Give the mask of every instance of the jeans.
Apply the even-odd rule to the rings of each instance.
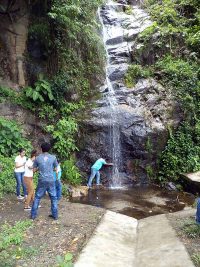
[[[62,184],[60,180],[56,180],[55,182],[56,192],[57,200],[59,201],[61,199],[62,193]]]
[[[24,181],[24,172],[14,172],[16,180],[16,192],[17,196],[20,196],[20,192],[21,184],[23,188],[23,192],[24,196],[28,194],[27,193]]]
[[[99,185],[100,183],[100,174],[99,170],[98,170],[91,168],[91,172],[88,182],[87,186],[88,185],[90,188],[92,186],[92,182],[95,176],[96,176],[96,184]]]
[[[55,182],[42,181],[38,181],[38,184],[36,189],[35,198],[32,206],[31,213],[31,218],[34,219],[37,217],[38,208],[41,198],[45,195],[46,191],[47,191],[51,201],[51,210],[52,216],[56,219],[58,218],[58,214],[57,201],[56,193]]]
[[[198,198],[197,201],[197,206],[196,217],[196,221],[199,225],[200,223],[200,198]]]

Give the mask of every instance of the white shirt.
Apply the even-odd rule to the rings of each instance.
[[[29,158],[26,162],[25,167],[25,171],[24,176],[27,177],[33,177],[33,168],[32,170],[33,165],[33,161]]]
[[[25,157],[21,157],[19,154],[15,159],[15,163],[18,163],[20,165],[24,164],[26,161],[26,157],[24,156]],[[17,172],[24,172],[25,170],[24,166],[18,168],[17,169],[16,167],[14,171]]]

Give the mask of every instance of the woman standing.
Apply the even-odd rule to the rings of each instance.
[[[25,200],[25,205],[24,210],[31,210],[30,204],[31,200],[33,202],[35,194],[33,180],[33,164],[36,157],[37,152],[38,151],[34,150],[31,152],[31,156],[27,161],[25,165],[24,181],[28,192],[28,195],[26,199]]]
[[[21,200],[25,198],[24,197],[20,195],[20,190],[22,184],[24,196],[26,197],[27,193],[26,192],[26,188],[23,180],[25,168],[26,159],[25,154],[25,150],[21,148],[19,151],[19,155],[15,158],[15,168],[14,172],[16,180],[16,189],[17,199]]]

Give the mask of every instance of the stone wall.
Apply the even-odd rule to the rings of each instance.
[[[25,58],[26,47],[28,28],[28,9],[25,0],[19,0],[9,9],[8,13],[0,15],[0,80],[8,80],[19,85],[20,86],[24,86],[26,82],[26,76],[24,64]],[[1,5],[6,8],[8,0],[1,1]]]

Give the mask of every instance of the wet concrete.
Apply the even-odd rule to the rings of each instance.
[[[164,214],[178,211],[182,210],[187,206],[193,205],[195,197],[191,194],[183,192],[166,191],[156,186],[144,185],[146,186],[136,186],[129,188],[118,189],[102,188],[97,188],[90,190],[88,196],[83,197],[79,198],[75,198],[71,199],[72,202],[85,204],[106,208],[106,209],[139,219],[145,218],[153,215]]]

